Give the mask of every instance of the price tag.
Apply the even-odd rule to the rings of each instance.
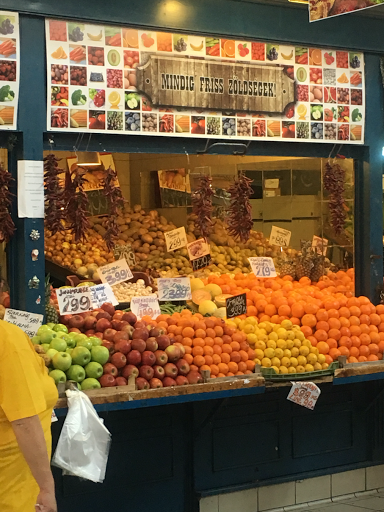
[[[159,301],[174,301],[189,300],[192,298],[190,280],[188,277],[182,277],[180,278],[158,278],[158,287]]]
[[[314,410],[314,408],[320,395],[321,391],[314,383],[310,382],[292,382],[292,387],[287,397],[287,399],[297,404],[312,410]]]
[[[210,249],[209,245],[206,240],[207,239],[201,238],[199,239],[188,244],[187,243],[187,248],[189,255],[189,257],[191,261],[200,257],[211,254],[210,253]]]
[[[327,239],[318,237],[317,236],[313,236],[312,243],[312,248],[316,249],[317,254],[321,255],[326,256],[327,251],[328,241]]]
[[[272,188],[277,189],[279,186],[279,180],[278,178],[276,179],[265,179],[264,182],[264,187],[267,188]]]
[[[185,230],[186,228],[183,227],[170,231],[164,233],[166,244],[167,250],[168,252],[176,250],[187,245],[187,238]]]
[[[130,280],[133,276],[131,271],[125,259],[120,259],[115,262],[108,264],[98,268],[98,272],[100,276],[101,281],[110,285],[113,286],[126,281]]]
[[[83,286],[83,287],[56,289],[57,296],[60,313],[62,315],[70,314],[74,315],[80,313],[88,312],[93,310],[91,293],[88,286]]]
[[[211,259],[211,255],[209,254],[204,256],[203,256],[191,261],[193,272],[197,271],[207,267],[211,264],[212,260]]]
[[[52,410],[51,421],[51,423],[59,421],[58,420],[58,419],[56,415],[54,410]]]
[[[276,277],[277,275],[272,257],[250,257],[248,259],[250,263],[253,273],[258,277],[265,278]]]
[[[275,226],[272,226],[270,237],[270,243],[277,246],[284,247],[288,247],[289,245],[290,240],[291,236],[291,231]]]
[[[158,317],[161,313],[159,303],[157,297],[153,296],[144,296],[142,297],[133,297],[130,304],[132,312],[136,315],[138,319],[140,319],[145,316],[149,316],[154,319]]]
[[[246,299],[246,293],[235,296],[226,299],[226,316],[228,319],[231,318],[246,314],[247,310]]]
[[[35,336],[37,331],[42,324],[44,316],[40,314],[35,314],[24,311],[17,310],[9,308],[5,310],[4,321],[15,325],[22,329],[27,335],[31,338]]]
[[[117,260],[124,259],[126,260],[129,267],[134,267],[136,264],[136,259],[135,254],[132,248],[131,244],[126,244],[122,245],[116,245],[113,250],[115,259]]]
[[[92,305],[93,309],[99,308],[105,303],[110,303],[114,306],[120,304],[116,298],[110,285],[103,283],[105,284],[101,284],[89,287],[91,294]]]

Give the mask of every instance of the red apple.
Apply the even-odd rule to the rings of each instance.
[[[146,340],[146,349],[151,351],[154,352],[158,349],[158,344],[155,338],[153,337],[151,337]]]
[[[142,365],[139,369],[139,376],[149,381],[153,378],[154,374],[154,371],[152,367],[148,365]]]
[[[154,377],[155,377],[161,380],[165,377],[165,372],[163,367],[158,365],[156,365],[153,367],[154,371]]]
[[[157,378],[152,378],[149,383],[151,388],[151,389],[162,388],[163,386],[163,385],[162,381]]]
[[[69,332],[81,333],[81,331],[77,328],[74,327],[70,328],[68,332],[71,333]]]
[[[127,381],[124,377],[120,376],[116,378],[116,386],[125,386],[127,385]]]
[[[98,320],[96,324],[96,331],[100,332],[104,332],[106,330],[111,328],[111,324],[109,320],[105,318],[102,318]]]
[[[152,337],[156,338],[157,337],[161,335],[160,329],[156,327],[152,328],[149,332],[149,336]]]
[[[95,330],[91,329],[86,331],[85,332],[85,333],[88,337],[96,335],[95,334]]]
[[[134,331],[134,328],[130,324],[122,322],[124,324],[120,330],[124,332],[127,332],[130,338],[131,339],[132,339],[132,335]]]
[[[118,370],[115,365],[114,365],[111,363],[107,363],[103,366],[103,370],[104,374],[109,374],[115,377],[118,375]]]
[[[178,369],[179,374],[183,376],[187,376],[190,371],[190,367],[186,360],[185,359],[181,359],[175,363]]]
[[[113,317],[115,313],[115,309],[113,305],[110,303],[104,303],[101,307],[102,310],[107,312],[112,317]]]
[[[115,335],[114,334],[113,342],[116,343],[117,343],[122,340],[129,340],[129,336],[128,333],[120,331],[117,331]]]
[[[168,359],[171,363],[174,362],[178,361],[181,357],[181,352],[179,348],[175,345],[169,345],[165,350],[166,354],[168,355]]]
[[[111,357],[111,363],[115,365],[118,369],[122,368],[126,365],[127,361],[126,357],[123,353],[119,352],[115,352]]]
[[[150,387],[150,386],[149,382],[145,379],[141,377],[138,377],[136,380],[136,385],[138,390],[149,389]]]
[[[87,330],[94,330],[96,325],[97,321],[95,317],[91,315],[90,315],[86,317],[84,323],[84,329]]]
[[[121,330],[121,326],[122,322],[121,323],[120,319],[117,319],[114,317],[111,322],[111,324],[112,328],[116,330],[116,331],[120,331]]]
[[[141,363],[141,353],[137,350],[131,350],[127,355],[127,360],[129,364],[137,366],[138,365]]]
[[[138,321],[134,324],[134,328],[137,329],[146,329],[147,327],[147,323],[144,321]]]
[[[110,322],[112,319],[111,315],[107,312],[105,311],[101,311],[97,314],[96,319],[98,320],[102,319],[106,319]]]
[[[116,385],[116,379],[110,374],[105,374],[101,376],[99,380],[101,387],[112,387]]]
[[[68,324],[70,328],[76,328],[80,330],[84,327],[85,319],[80,315],[75,315],[69,320]]]
[[[106,347],[109,351],[111,355],[115,352],[115,347],[113,342],[107,340],[103,340],[101,344],[102,346]]]
[[[132,339],[142,339],[145,341],[148,339],[149,335],[149,333],[147,329],[145,328],[139,328],[141,329],[136,329],[134,330],[132,335]]]
[[[69,320],[72,318],[72,315],[70,314],[66,315],[62,315],[59,317],[59,321],[61,324],[68,325]]]
[[[175,364],[171,363],[167,363],[164,367],[165,375],[168,377],[176,377],[178,374],[178,370]]]
[[[154,353],[150,351],[144,351],[142,354],[142,364],[152,366],[154,365],[156,361],[156,357]]]
[[[96,318],[97,314],[101,311],[98,309],[97,310],[93,310],[90,314],[94,317]]]
[[[187,377],[189,384],[195,384],[202,383],[203,381],[201,374],[197,371],[190,371]]]
[[[146,350],[146,342],[142,339],[133,339],[132,342],[132,349],[137,350],[142,353]]]
[[[129,313],[125,313],[122,317],[121,320],[125,321],[132,325],[133,325],[137,322],[137,318],[136,315],[131,312],[127,312]]]
[[[176,342],[175,341],[174,346],[176,346],[180,349],[181,357],[184,357],[185,353],[185,349],[182,343]]]
[[[127,381],[130,375],[135,375],[133,376],[138,377],[139,373],[139,371],[137,367],[131,364],[129,364],[123,368],[122,373],[122,375]]]
[[[178,386],[183,385],[188,385],[189,383],[188,379],[184,376],[182,375],[178,375],[175,380],[176,380],[176,383]]]
[[[163,386],[166,387],[176,386],[177,385],[175,380],[173,378],[169,377],[165,377],[163,381]]]
[[[161,350],[157,350],[155,353],[156,360],[156,364],[162,366],[163,366],[168,362],[168,358],[167,354],[163,351]]]
[[[169,337],[165,335],[161,335],[156,338],[158,345],[158,346],[160,350],[165,350],[169,345],[170,347],[171,342]]]
[[[109,341],[113,341],[114,339],[114,337],[117,332],[117,331],[111,328],[109,328],[104,331],[104,339],[108,340]]]
[[[115,344],[115,348],[116,352],[120,352],[125,355],[127,355],[131,350],[131,342],[130,340],[126,340],[122,339]]]

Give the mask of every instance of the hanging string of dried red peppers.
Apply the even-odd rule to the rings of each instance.
[[[13,184],[14,180],[9,172],[0,163],[0,242],[8,242],[14,233],[15,229],[15,226],[10,214],[12,199],[13,194],[10,192],[10,188]]]
[[[328,161],[325,167],[325,170],[323,178],[324,189],[329,193],[329,207],[331,222],[331,224],[336,234],[340,234],[343,230],[347,214],[346,212],[344,195],[345,189],[345,171],[339,164],[335,163],[332,164]]]
[[[213,208],[212,205],[212,198],[213,192],[211,184],[212,184],[212,178],[208,176],[204,176],[200,178],[200,183],[192,196],[192,203],[193,213],[197,216],[196,223],[201,233],[201,237],[208,238],[211,233],[213,224],[211,217]]]
[[[235,239],[240,239],[240,241],[244,243],[249,239],[251,230],[253,226],[252,209],[249,199],[253,192],[251,186],[252,180],[248,178],[243,174],[241,174],[228,189],[227,191],[230,195],[230,203],[227,220],[229,234]]]
[[[45,199],[45,224],[53,236],[54,235],[59,232],[65,232],[65,226],[63,222],[66,218],[66,214],[64,196],[64,190],[60,183],[59,175],[64,173],[63,169],[59,167],[58,163],[59,161],[53,153],[44,158],[44,177]]]
[[[107,198],[109,209],[109,214],[107,218],[106,225],[107,230],[104,239],[109,250],[113,249],[115,244],[114,241],[119,233],[117,221],[118,210],[123,208],[125,200],[124,199],[120,187],[115,185],[118,183],[116,171],[109,167],[107,170],[103,181],[104,193]]]
[[[69,223],[69,229],[71,229],[75,237],[75,241],[85,240],[90,226],[88,218],[88,211],[89,201],[86,193],[84,189],[84,185],[87,181],[84,176],[86,171],[76,165],[75,167],[70,170],[66,171],[64,199],[67,211],[66,217]]]

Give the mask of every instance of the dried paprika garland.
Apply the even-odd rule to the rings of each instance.
[[[105,176],[103,180],[104,193],[107,199],[109,207],[109,214],[107,218],[105,226],[107,230],[104,239],[109,250],[113,249],[115,244],[114,240],[118,237],[119,231],[117,221],[118,210],[123,208],[125,202],[120,187],[116,186],[117,181],[117,174],[115,170],[110,167],[105,171]]]
[[[65,226],[63,222],[66,216],[64,192],[64,188],[60,184],[60,180],[59,175],[65,173],[63,169],[59,167],[58,163],[59,161],[54,154],[50,154],[44,158],[44,177],[45,199],[45,224],[53,236],[57,233],[65,231]]]
[[[69,228],[74,233],[75,241],[86,240],[87,231],[90,229],[90,224],[87,216],[89,201],[86,193],[84,189],[84,185],[87,181],[84,176],[86,171],[76,165],[66,172],[64,199],[67,210],[66,218],[69,223]]]
[[[212,178],[208,176],[204,176],[200,178],[200,183],[192,196],[192,201],[193,213],[197,216],[196,223],[203,237],[208,238],[211,233],[213,224],[211,217],[213,208],[212,203],[212,198],[213,192],[211,184],[212,184]]]
[[[325,170],[323,178],[324,189],[329,193],[329,207],[331,222],[331,224],[336,234],[340,234],[344,227],[347,214],[346,212],[344,195],[345,189],[345,170],[337,163],[332,164],[328,161],[325,167]]]
[[[13,194],[10,192],[10,188],[13,184],[14,180],[11,175],[4,167],[1,163],[0,165],[0,242],[8,242],[14,233],[15,229],[15,226],[10,214],[12,199]]]
[[[244,243],[249,239],[251,230],[253,226],[252,213],[252,209],[249,198],[253,194],[253,190],[251,186],[252,180],[248,178],[243,174],[241,174],[228,189],[227,191],[230,195],[230,203],[227,220],[229,234],[235,239],[240,239],[240,241]]]

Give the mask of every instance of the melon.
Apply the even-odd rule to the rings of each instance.
[[[210,292],[205,290],[206,289],[199,289],[192,292],[192,300],[195,304],[199,305],[204,301],[209,301],[211,300],[211,296]]]
[[[227,299],[233,296],[234,295],[226,294],[220,294],[215,297],[215,302],[219,309],[226,306],[226,299]]]
[[[199,313],[203,315],[203,316],[208,315],[213,315],[216,310],[217,310],[217,306],[210,300],[203,300],[199,305]]]
[[[225,307],[221,307],[214,311],[213,316],[217,318],[226,319],[226,309]]]
[[[198,278],[193,278],[190,280],[191,290],[193,292],[196,290],[202,289],[205,286],[202,280]]]
[[[211,284],[213,283],[206,285],[204,288],[204,290],[208,291],[211,295],[212,299],[213,299],[217,296],[222,294],[222,289],[216,284]]]

